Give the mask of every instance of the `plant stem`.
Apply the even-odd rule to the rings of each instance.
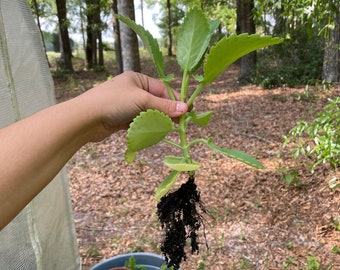
[[[189,84],[190,74],[189,72],[185,70],[183,74],[183,76],[181,88],[181,101],[184,102],[185,102],[187,93],[188,86]]]
[[[163,80],[163,82],[169,95],[170,99],[175,101],[176,99],[172,90],[170,86],[168,81]]]
[[[188,106],[191,106],[193,103],[198,94],[199,94],[205,85],[205,83],[200,83],[198,87],[195,90],[189,99],[187,103]]]
[[[179,144],[175,142],[168,139],[163,139],[162,141],[169,144],[181,149],[182,149],[182,146]]]
[[[186,114],[181,116],[180,115],[179,124],[180,128],[179,132],[180,138],[180,143],[182,150],[183,155],[187,163],[191,163],[191,160],[190,155],[188,150],[188,146],[186,134]]]
[[[187,163],[191,163],[191,160],[187,145],[188,145],[187,141],[186,132],[187,123],[186,122],[187,113],[179,117],[179,127],[180,143],[182,150],[183,155]],[[185,102],[187,94],[187,91],[189,83],[190,77],[190,73],[188,70],[184,70],[182,81],[181,90],[181,102]]]
[[[187,148],[189,148],[195,144],[198,143],[203,143],[207,144],[207,140],[205,139],[196,139],[194,140],[193,140],[187,144]]]

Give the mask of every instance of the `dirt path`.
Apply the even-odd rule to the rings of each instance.
[[[208,127],[202,130],[192,126],[191,136],[211,137],[218,146],[242,150],[255,155],[265,166],[264,170],[256,170],[217,154],[200,145],[193,150],[195,158],[203,164],[196,177],[203,201],[210,212],[205,229],[207,249],[205,245],[205,238],[201,235],[201,251],[199,255],[188,255],[187,261],[182,264],[182,269],[196,269],[200,263],[206,267],[202,269],[306,269],[307,261],[315,256],[324,269],[332,264],[334,269],[340,269],[340,255],[331,250],[335,247],[340,247],[340,232],[335,229],[336,219],[340,218],[340,189],[331,191],[326,182],[337,174],[326,167],[321,167],[312,175],[303,165],[303,160],[296,161],[291,158],[288,149],[282,149],[282,134],[286,134],[294,125],[297,119],[310,119],[326,101],[326,95],[318,93],[313,100],[303,100],[304,89],[287,89],[263,90],[254,86],[239,87],[234,84],[237,69],[233,68],[221,77],[219,81],[206,89],[195,105],[196,111],[214,110],[213,118]],[[159,253],[161,230],[155,215],[156,207],[152,197],[158,185],[169,172],[162,163],[163,156],[172,151],[167,145],[161,144],[143,151],[137,157],[137,161],[129,165],[124,161],[125,141],[125,132],[120,132],[100,143],[86,145],[71,159],[67,166],[70,177],[70,183],[77,233],[84,269],[103,259],[122,253],[134,251],[145,251]],[[61,93],[63,83],[57,80],[57,93],[61,100],[78,94],[88,87],[79,85],[68,91]],[[297,172],[301,185],[297,186],[287,184],[283,179],[282,167]],[[340,95],[340,89],[335,89],[332,95]],[[147,74],[153,71],[144,70]]]

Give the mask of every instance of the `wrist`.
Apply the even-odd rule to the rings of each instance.
[[[101,100],[102,95],[98,95],[94,89],[91,89],[83,94],[71,100],[70,101],[72,107],[75,108],[74,116],[78,121],[77,125],[78,127],[78,135],[81,140],[85,143],[92,142],[101,141],[115,131],[114,129],[109,127],[104,124],[104,120],[106,116],[105,109],[105,101]]]

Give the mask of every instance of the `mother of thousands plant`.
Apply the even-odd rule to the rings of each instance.
[[[184,251],[186,239],[191,238],[191,252],[198,252],[197,232],[202,222],[201,216],[196,211],[196,204],[204,211],[202,204],[194,182],[196,171],[201,164],[191,158],[190,149],[193,145],[200,143],[231,158],[233,158],[256,168],[263,168],[262,164],[252,156],[244,152],[238,150],[222,148],[214,144],[212,138],[197,138],[190,141],[187,138],[187,129],[190,122],[202,127],[208,124],[212,115],[211,111],[197,114],[194,109],[180,117],[177,125],[168,116],[157,110],[147,110],[136,117],[130,125],[127,134],[127,150],[125,156],[126,162],[133,162],[137,152],[161,141],[168,143],[182,152],[182,156],[175,156],[169,155],[164,158],[164,164],[170,168],[171,172],[159,186],[155,195],[157,202],[159,200],[157,213],[165,233],[161,249],[167,260],[169,265],[178,268],[181,261],[186,258]],[[178,36],[177,51],[177,61],[183,73],[180,94],[180,100],[191,106],[204,87],[211,83],[235,61],[248,53],[263,47],[280,43],[281,39],[268,36],[242,34],[224,37],[213,46],[209,47],[212,35],[219,25],[219,21],[209,21],[205,15],[200,9],[195,8],[187,13]],[[145,29],[131,20],[119,14],[115,16],[138,34],[150,55],[160,78],[166,85],[170,98],[176,100],[171,89],[170,83],[174,76],[165,74],[165,64],[157,40]],[[181,173],[187,173],[190,179],[173,193],[167,194]],[[188,93],[189,81],[193,77],[199,84],[190,96]],[[179,136],[179,143],[165,138],[171,132],[177,132]],[[203,74],[196,73],[203,64]]]

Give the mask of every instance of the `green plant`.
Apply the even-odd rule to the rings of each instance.
[[[253,81],[264,88],[269,89],[281,86],[310,85],[316,85],[320,80],[322,72],[322,66],[324,51],[323,38],[316,33],[313,33],[313,35],[309,36],[304,25],[296,27],[287,37],[284,43],[277,46],[267,48],[258,52],[258,57],[256,75]],[[313,59],[309,56],[313,54]]]
[[[198,251],[197,234],[196,232],[200,226],[200,216],[196,211],[196,203],[204,211],[194,182],[195,178],[195,171],[202,165],[193,159],[190,153],[191,147],[200,143],[228,157],[238,160],[256,168],[263,168],[262,164],[252,156],[239,150],[222,148],[214,144],[212,138],[197,138],[189,141],[187,135],[188,124],[195,124],[201,127],[207,126],[212,116],[212,111],[198,113],[194,109],[179,118],[179,123],[175,124],[168,116],[156,110],[147,110],[136,117],[130,125],[127,134],[127,150],[125,156],[126,162],[132,162],[135,158],[137,152],[161,141],[165,142],[176,148],[180,149],[182,154],[178,156],[167,155],[164,159],[164,164],[172,170],[158,188],[155,195],[156,200],[160,201],[158,205],[158,215],[162,225],[167,233],[162,250],[165,255],[170,258],[170,263],[178,268],[180,261],[185,258],[184,247],[187,238],[191,238],[192,252]],[[211,83],[237,59],[250,52],[263,47],[280,43],[281,39],[268,36],[241,34],[222,38],[217,44],[209,48],[212,36],[219,24],[217,20],[209,21],[201,10],[195,8],[187,13],[178,35],[177,52],[177,61],[183,73],[180,94],[180,100],[187,103],[189,107],[193,105],[195,100],[205,86]],[[115,15],[139,35],[151,57],[160,78],[165,84],[171,99],[176,100],[169,83],[174,76],[165,74],[165,65],[157,40],[153,38],[151,34],[142,27],[124,16]],[[172,195],[167,194],[170,190],[181,173],[189,174],[189,181]],[[190,95],[188,89],[189,83],[192,78],[199,83],[196,88]],[[170,140],[165,137],[172,132],[178,133],[178,141]],[[176,246],[177,250],[172,249],[175,254],[168,254],[170,247]],[[203,71],[202,75],[199,71]]]
[[[181,92],[181,101],[187,101],[188,107],[193,104],[195,99],[204,87],[215,80],[232,63],[242,56],[256,49],[281,42],[281,39],[265,36],[242,34],[223,38],[207,52],[211,36],[218,25],[215,21],[209,22],[203,13],[199,9],[194,9],[186,16],[179,39],[177,47],[177,60],[183,72]],[[127,134],[127,141],[128,149],[125,157],[128,162],[133,162],[136,152],[162,141],[182,150],[182,156],[166,156],[164,162],[172,171],[158,189],[156,195],[157,200],[168,192],[181,172],[187,172],[191,174],[200,167],[200,164],[192,159],[189,150],[194,144],[203,143],[213,150],[257,168],[263,168],[262,164],[253,157],[239,150],[221,148],[214,144],[212,138],[205,139],[201,138],[188,141],[186,136],[188,124],[193,123],[203,127],[208,124],[212,115],[211,111],[198,114],[193,110],[180,117],[178,126],[167,116],[157,110],[149,110],[138,115],[131,124]],[[170,96],[175,99],[169,84],[173,76],[164,74],[164,62],[156,40],[152,37],[150,33],[127,18],[117,15],[118,18],[130,26],[142,39],[152,57],[160,78],[164,81],[167,86]],[[189,81],[192,75],[200,84],[187,100]],[[171,132],[178,132],[181,143],[165,139],[166,135]],[[204,75],[194,75],[198,68],[204,62]]]
[[[301,185],[301,182],[298,176],[298,171],[289,169],[285,167],[279,170],[280,177],[282,181],[283,180],[285,182],[290,185],[299,186]]]
[[[339,255],[340,253],[340,247],[339,246],[335,246],[332,248],[332,252],[335,254]]]
[[[128,261],[126,261],[124,265],[127,269],[128,268],[132,270],[136,270],[138,269],[142,270],[146,270],[146,268],[144,267],[138,266],[136,263],[134,256],[130,256]]]
[[[283,144],[284,148],[290,141],[297,142],[297,147],[292,149],[294,158],[298,158],[300,154],[306,156],[312,160],[311,169],[313,171],[315,167],[322,163],[329,163],[334,169],[340,166],[340,97],[333,99],[329,99],[329,102],[313,121],[309,122],[305,121],[298,121],[297,125],[289,131],[290,136],[284,136],[285,139]]]
[[[128,268],[132,270],[147,270],[147,268],[141,265],[137,264],[136,265],[136,261],[134,257],[135,256],[130,256],[128,261],[125,262],[124,267]],[[171,267],[169,268],[165,265],[161,265],[161,270],[175,270]]]
[[[333,177],[329,180],[328,181],[329,188],[332,190],[334,190],[340,187],[340,179],[337,177],[335,176]]]
[[[316,257],[308,257],[307,260],[307,269],[310,270],[316,270],[320,269],[320,264],[317,259]]]
[[[286,241],[285,246],[288,250],[291,250],[293,246],[293,243],[291,242],[287,242]]]
[[[333,227],[338,231],[340,231],[340,216],[336,217],[338,218],[332,218],[331,222]]]
[[[103,255],[101,253],[97,246],[91,245],[87,247],[86,246],[85,251],[86,255],[90,257],[99,257]]]
[[[285,259],[287,260],[283,263],[281,267],[283,268],[281,269],[286,269],[290,267],[291,266],[295,265],[294,260],[291,256],[289,256]]]
[[[206,269],[205,264],[203,261],[201,261],[198,266],[197,269],[198,270],[205,270]]]
[[[247,269],[253,269],[253,267],[251,263],[248,259],[244,258],[240,258],[237,262],[233,264],[232,269],[244,270]]]
[[[168,266],[163,264],[161,267],[161,270],[174,270],[174,268],[172,267],[168,268]]]

